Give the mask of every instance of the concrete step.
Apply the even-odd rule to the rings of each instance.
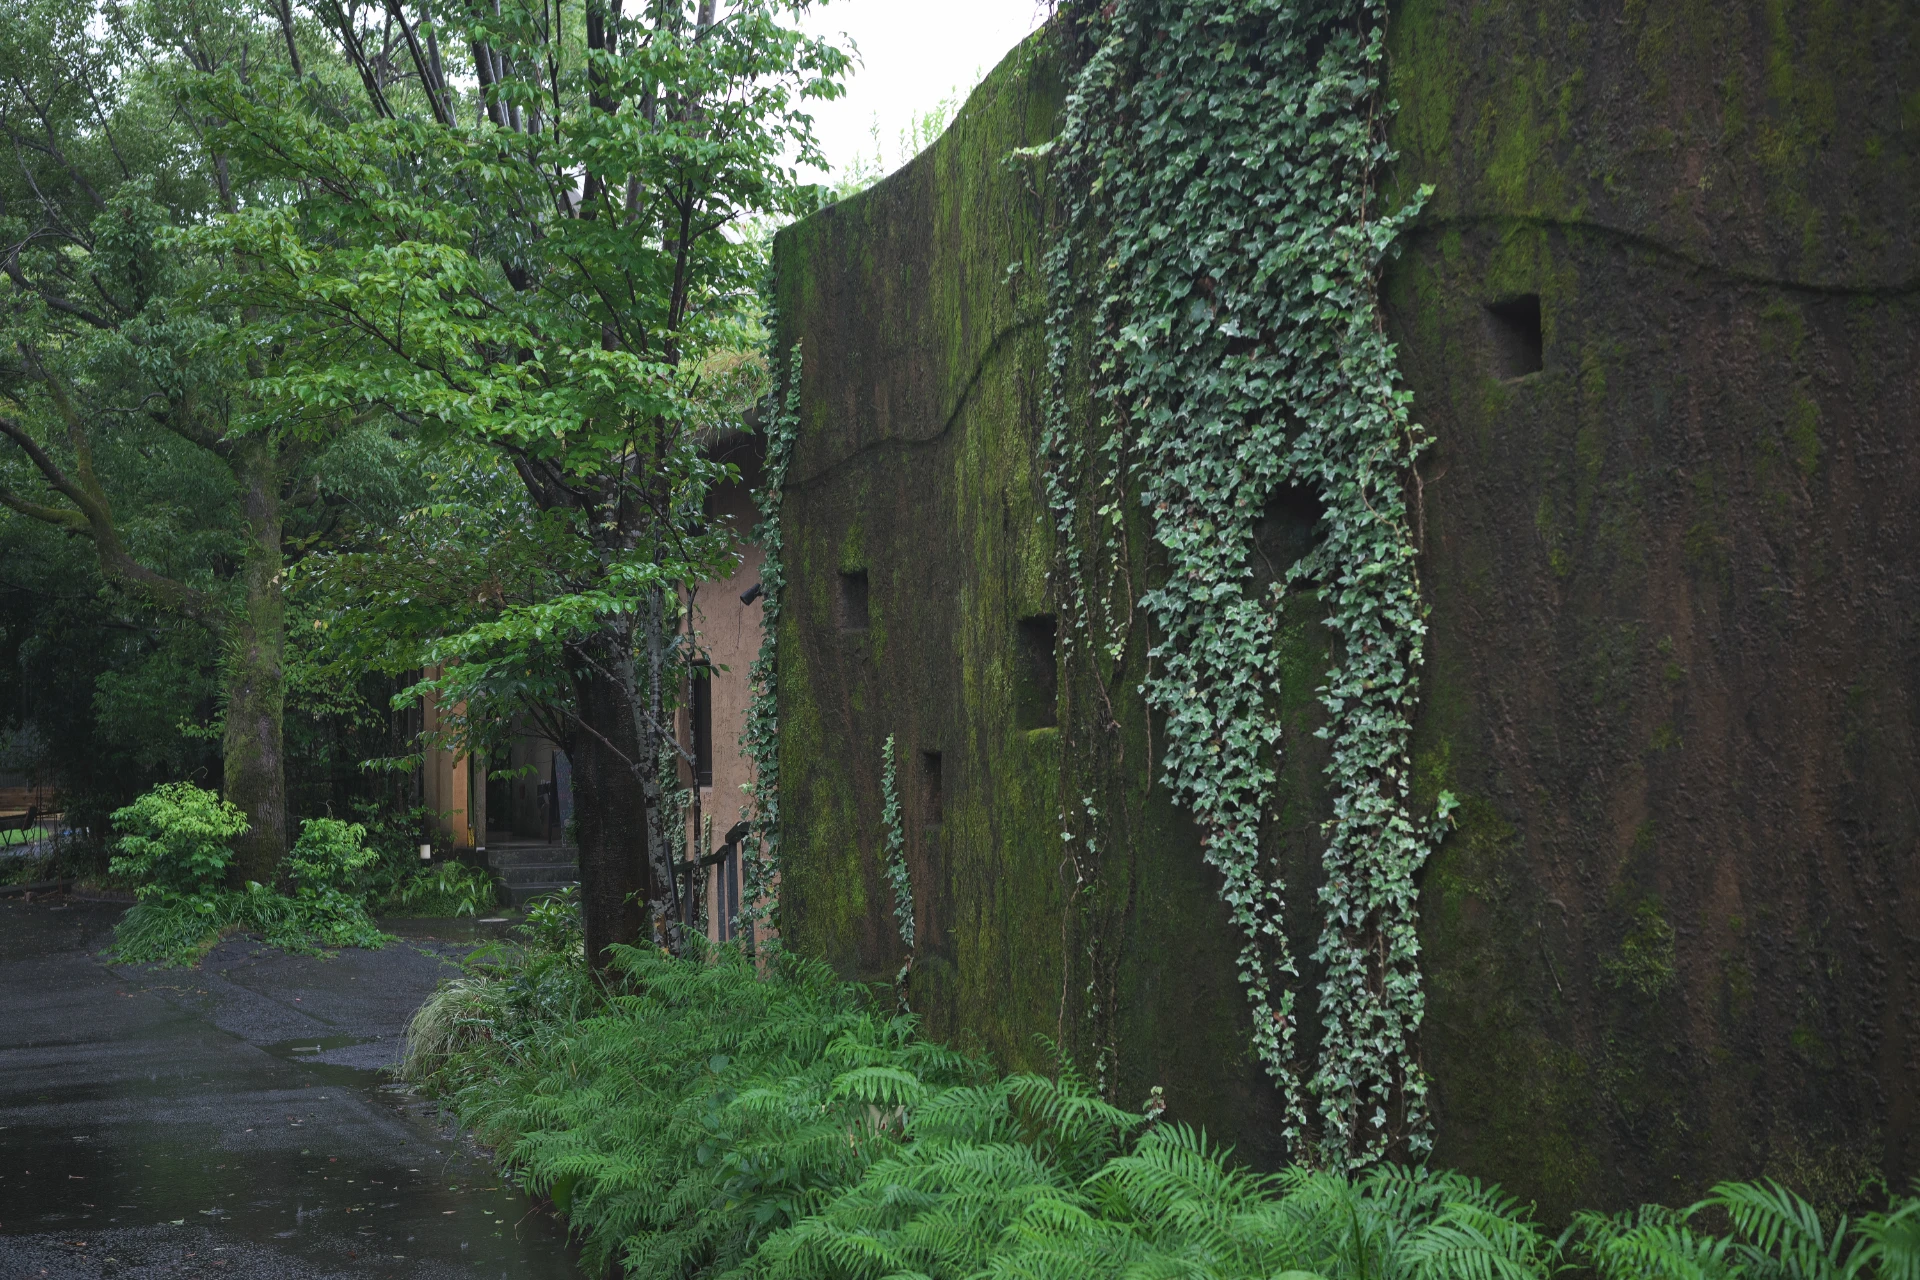
[[[486,850],[489,863],[495,867],[535,862],[573,862],[577,860],[577,849],[571,846],[559,845],[512,844],[500,846],[491,846]]]
[[[502,887],[503,906],[519,907],[579,882],[578,848],[560,844],[514,843],[490,845],[487,851],[488,863]]]
[[[579,879],[578,866],[571,863],[516,866],[495,869],[495,875],[509,885],[570,883]]]

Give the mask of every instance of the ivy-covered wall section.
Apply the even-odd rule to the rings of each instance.
[[[1629,6],[1406,0],[1388,14],[1378,137],[1397,151],[1371,207],[1389,213],[1434,188],[1384,275],[1382,318],[1428,449],[1398,491],[1428,619],[1406,813],[1418,824],[1452,791],[1457,825],[1419,871],[1419,1033],[1436,1159],[1503,1182],[1546,1209],[1688,1198],[1718,1177],[1775,1174],[1831,1205],[1920,1171],[1919,673],[1920,519],[1920,246],[1920,32],[1907,6]],[[780,508],[787,576],[778,638],[782,936],[854,976],[895,981],[935,1032],[1030,1066],[1059,1046],[1123,1104],[1162,1086],[1169,1108],[1267,1164],[1284,1159],[1289,1108],[1257,1041],[1217,844],[1167,783],[1168,724],[1141,690],[1168,673],[1149,593],[1165,585],[1171,557],[1138,483],[1099,493],[1100,476],[1125,474],[1092,355],[1111,339],[1094,305],[1051,318],[1071,357],[1049,368],[1049,316],[1075,189],[1057,140],[1091,50],[1056,37],[1031,40],[988,78],[939,144],[884,183],[783,233],[776,248],[781,350],[801,343],[797,441]],[[1342,653],[1332,564],[1286,578],[1329,541],[1328,493],[1289,476],[1246,528],[1249,595],[1283,582],[1262,647],[1271,778],[1252,840],[1295,968],[1291,1062],[1321,1063],[1325,855],[1342,786],[1323,686]],[[890,736],[915,943],[907,955],[888,869],[882,749]],[[1060,459],[1078,449],[1090,464],[1066,474],[1073,515],[1060,521]]]

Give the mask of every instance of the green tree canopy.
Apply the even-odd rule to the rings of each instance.
[[[521,696],[545,710],[550,733],[571,755],[590,955],[637,936],[648,907],[665,920],[673,884],[660,759],[674,747],[669,715],[681,670],[696,642],[685,630],[680,588],[721,570],[731,552],[726,534],[703,519],[705,492],[728,472],[704,447],[717,423],[738,417],[745,363],[728,355],[757,347],[761,252],[738,228],[750,219],[787,217],[814,202],[792,161],[817,161],[806,101],[835,94],[846,56],[793,25],[802,3],[647,3],[631,13],[594,0],[578,10],[512,2],[440,15],[389,5],[377,25],[337,5],[314,11],[361,82],[354,99],[309,73],[221,66],[194,78],[189,93],[221,153],[278,185],[286,198],[226,210],[190,235],[191,252],[246,265],[210,283],[210,304],[235,317],[235,349],[272,355],[249,389],[289,422],[389,415],[482,476],[512,475],[516,497],[479,482],[428,519],[440,527],[391,546],[420,548],[437,537],[483,532],[488,545],[449,558],[448,575],[421,575],[419,559],[392,569],[451,585],[454,565],[495,565],[466,600],[444,592],[435,617],[416,616],[447,701]],[[290,10],[282,18],[289,47],[299,48],[304,29]],[[413,592],[385,590],[386,606],[414,609]]]

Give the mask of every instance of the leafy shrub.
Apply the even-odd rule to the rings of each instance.
[[[418,868],[401,881],[386,903],[388,910],[397,908],[405,914],[432,917],[474,916],[495,906],[496,887],[492,877],[485,869],[454,861],[446,861]]]
[[[241,810],[212,792],[186,782],[161,784],[112,815],[115,828],[121,835],[109,871],[138,883],[136,894],[142,902],[209,894],[219,889],[233,856],[230,842],[250,828]]]
[[[378,851],[365,847],[365,826],[329,818],[307,820],[285,863],[294,890],[290,909],[259,899],[250,924],[272,944],[296,950],[306,946],[379,948],[386,940],[367,912],[365,872],[379,857]]]
[[[921,1040],[911,1016],[889,1012],[886,997],[840,981],[824,966],[776,953],[757,961],[728,946],[677,959],[651,949],[616,949],[617,984],[599,992],[557,921],[520,930],[518,950],[499,950],[436,994],[412,1023],[404,1072],[442,1094],[534,1191],[546,1193],[583,1236],[589,1269],[622,1263],[629,1277],[752,1277],[767,1280],[959,1280],[963,1277],[1208,1277],[1217,1280],[1520,1280],[1582,1269],[1606,1280],[1920,1280],[1920,1198],[1825,1233],[1813,1209],[1777,1185],[1724,1184],[1692,1209],[1582,1216],[1556,1239],[1499,1190],[1454,1173],[1384,1166],[1361,1176],[1301,1169],[1265,1176],[1240,1168],[1202,1133],[1104,1103],[1072,1074],[998,1076],[985,1062]],[[1724,1216],[1733,1232],[1715,1237],[1698,1223]]]
[[[286,865],[289,878],[300,892],[346,891],[359,886],[364,872],[379,856],[376,850],[365,847],[366,828],[362,825],[329,818],[304,821],[300,837],[287,855]]]
[[[227,842],[248,829],[237,808],[191,783],[163,784],[113,816],[123,834],[112,872],[136,880],[138,902],[115,927],[115,942],[107,955],[116,962],[191,965],[224,934],[235,929],[252,930],[270,944],[298,953],[349,946],[377,948],[387,941],[365,909],[363,876],[378,854],[364,846],[364,827],[332,819],[307,820],[284,865],[294,892],[290,896],[253,882],[238,892],[221,887],[233,854]]]
[[[584,924],[577,885],[569,885],[535,901],[529,908],[518,932],[527,939],[537,952],[567,958],[584,964]]]
[[[420,844],[439,844],[434,812],[423,805],[401,812],[374,804],[357,805],[360,824],[366,828],[366,846],[376,852],[376,858],[367,871],[370,900],[390,906],[403,884],[417,873],[421,866],[416,853]]]

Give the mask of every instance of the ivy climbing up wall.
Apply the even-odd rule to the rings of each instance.
[[[1378,272],[1428,191],[1383,210],[1376,191],[1387,156],[1380,86],[1385,10],[1373,4],[1120,0],[1062,26],[1079,67],[1058,137],[1043,149],[1060,206],[1049,256],[1054,393],[1045,445],[1058,535],[1065,650],[1110,698],[1111,668],[1143,642],[1151,671],[1138,686],[1164,735],[1159,767],[1178,804],[1193,814],[1236,930],[1254,1054],[1283,1094],[1284,1134],[1296,1157],[1343,1167],[1431,1150],[1430,1119],[1415,1045],[1423,1010],[1414,885],[1453,802],[1442,792],[1429,815],[1411,808],[1410,736],[1426,629],[1406,489],[1425,439],[1410,415],[1377,307]],[[1281,703],[1289,596],[1312,596],[1339,656],[1321,677],[1330,811],[1317,882],[1311,980],[1303,975],[1285,917],[1288,894],[1311,891],[1288,878],[1260,837],[1279,802],[1279,765],[1289,750]],[[1121,836],[1090,794],[1068,798],[1064,834],[1081,880],[1098,876]],[[1308,543],[1256,574],[1257,525],[1276,498],[1292,493],[1316,512]],[[1142,507],[1164,572],[1137,582],[1118,568],[1119,516]],[[1298,1029],[1309,1014],[1318,1028],[1311,1051]]]
[[[803,349],[780,524],[787,578],[778,631],[781,936],[854,976],[892,982],[913,949],[912,1002],[935,1033],[1035,1066],[1060,1049],[1111,1098],[1137,1105],[1163,1085],[1170,1115],[1206,1126],[1256,1163],[1432,1154],[1559,1211],[1689,1196],[1721,1176],[1780,1175],[1831,1206],[1919,1170],[1920,944],[1908,922],[1920,882],[1913,617],[1920,617],[1920,386],[1916,17],[1893,3],[1810,11],[1413,0],[1375,7],[1117,2],[1057,22],[995,70],[935,147],[877,187],[783,233],[776,247],[781,350]]]

